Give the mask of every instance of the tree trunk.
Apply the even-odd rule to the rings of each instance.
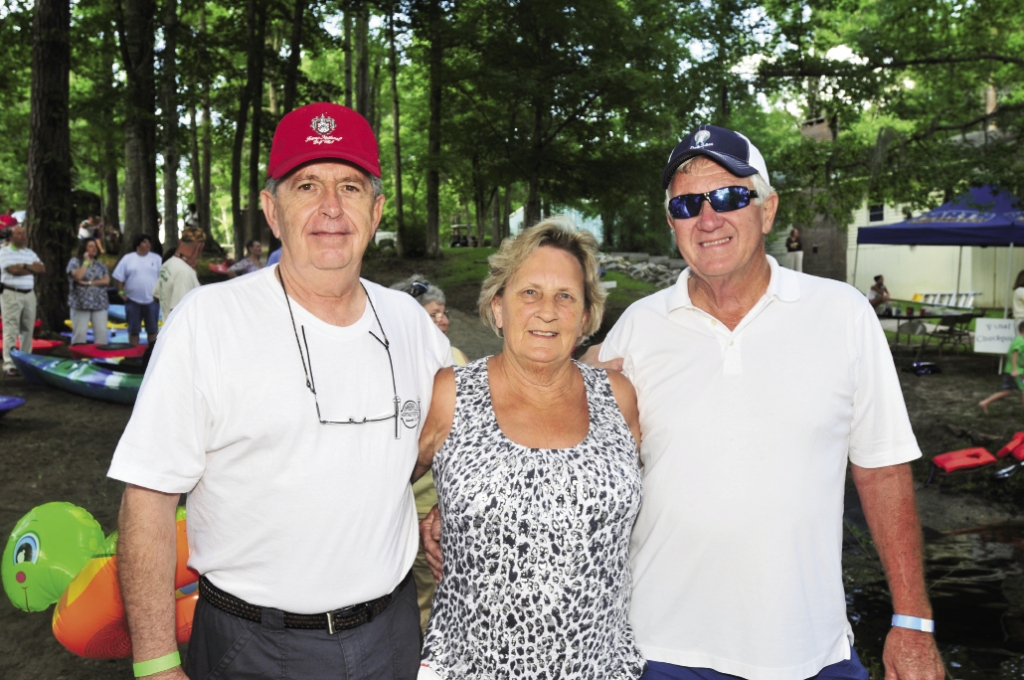
[[[267,108],[271,115],[272,119],[277,119],[279,115],[280,107],[278,99],[277,90],[274,83],[274,74],[272,70],[270,77],[266,78],[267,82]]]
[[[507,238],[511,235],[510,230],[511,200],[511,195],[512,187],[507,185],[504,190],[504,207],[502,217],[502,239]]]
[[[198,213],[198,207],[202,202],[202,183],[201,160],[199,149],[196,106],[194,104],[190,106],[189,115],[189,167],[193,185],[193,202],[195,203]]]
[[[501,214],[500,208],[501,194],[499,188],[495,187],[491,193],[490,208],[490,220],[491,242],[492,247],[498,247],[502,239],[500,214]]]
[[[204,79],[202,97],[201,152],[202,156],[201,169],[202,198],[198,205],[198,209],[200,225],[208,237],[206,243],[213,243],[211,236],[212,223],[211,218],[211,169],[212,147],[212,125],[209,81]],[[205,33],[206,28],[205,15],[200,15],[200,29]]]
[[[343,21],[343,41],[344,63],[344,103],[346,107],[352,108],[353,102],[352,61],[352,10],[349,9],[344,12]]]
[[[540,181],[539,165],[542,149],[542,134],[543,112],[541,100],[537,99],[534,102],[534,122],[532,136],[533,155],[528,180],[528,197],[524,212],[523,228],[530,227],[541,220]]]
[[[154,22],[155,8],[153,0],[125,0],[123,28],[121,39],[122,55],[127,74],[125,128],[126,180],[125,189],[126,217],[122,253],[130,251],[132,241],[136,235],[146,233],[156,240],[157,220],[155,151],[154,42]]]
[[[388,20],[390,57],[389,64],[391,87],[393,130],[394,173],[394,198],[396,209],[396,251],[399,256],[404,257],[406,253],[404,243],[406,236],[403,208],[402,187],[402,162],[400,148],[400,120],[399,101],[397,85],[397,70],[398,66],[395,41],[394,12],[390,12]]]
[[[440,156],[441,148],[442,92],[442,73],[444,49],[441,33],[442,16],[438,0],[432,0],[429,9],[429,38],[430,44],[428,49],[429,107],[426,200],[427,217],[426,224],[426,253],[428,257],[440,257],[439,219]]]
[[[249,108],[249,93],[246,86],[240,95],[239,108],[232,151],[231,185],[233,240],[236,258],[242,256],[244,250],[245,230],[241,208],[241,191],[242,159]]]
[[[371,81],[369,100],[369,104],[370,118],[368,119],[375,136],[379,138],[381,119],[380,97],[381,85],[380,74],[383,61],[383,52],[377,54],[374,60],[374,66]]]
[[[46,266],[47,273],[35,276],[35,287],[39,295],[39,314],[51,330],[58,330],[67,316],[67,290],[63,273],[68,259],[74,226],[71,197],[72,188],[69,117],[70,25],[70,0],[36,0],[33,25],[32,78],[30,101],[30,132],[28,162],[28,185],[27,224],[30,246]]]
[[[371,117],[370,100],[369,36],[369,10],[365,3],[360,3],[355,15],[355,91],[356,111],[369,121]]]
[[[163,179],[165,246],[169,248],[176,248],[178,243],[177,208],[178,197],[177,172],[179,166],[177,93],[176,70],[176,52],[178,27],[177,0],[165,0],[164,29],[165,47],[163,53],[164,87],[164,166]]]
[[[104,166],[105,201],[103,205],[103,225],[112,225],[120,231],[118,170],[120,155],[117,150],[117,138],[114,132],[116,126],[112,106],[103,107],[104,125],[107,132],[104,136],[103,149],[104,156],[103,160]],[[103,64],[104,82],[100,84],[105,101],[113,102],[116,94],[113,72],[114,52],[116,48],[111,31],[105,31],[104,37]]]
[[[263,84],[267,10],[265,0],[257,0],[257,26],[255,39],[249,48],[253,51],[253,69],[251,73],[252,80],[248,89],[252,94],[252,119],[250,137],[249,172],[249,196],[247,218],[247,239],[260,239],[259,198],[261,186],[259,173],[261,153],[261,128],[263,104]],[[243,250],[238,257],[244,256]]]
[[[289,58],[286,65],[283,115],[287,114],[295,107],[297,92],[297,78],[300,61],[302,38],[303,18],[308,0],[296,0],[293,10]]]

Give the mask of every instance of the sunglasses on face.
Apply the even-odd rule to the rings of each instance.
[[[675,219],[686,219],[699,216],[704,200],[708,201],[714,211],[719,213],[732,211],[747,207],[753,198],[758,198],[758,193],[754,190],[741,186],[730,186],[703,193],[685,194],[674,197],[669,201],[668,208],[670,215]]]

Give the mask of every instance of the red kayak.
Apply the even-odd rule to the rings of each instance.
[[[63,345],[63,343],[59,341],[48,340],[39,338],[34,338],[32,344],[32,354],[47,355],[51,353],[54,349]],[[20,337],[16,339],[16,349],[21,349],[20,341]]]
[[[89,344],[81,344],[71,345],[69,349],[73,359],[109,359],[122,357],[137,358],[142,357],[145,353],[147,345],[142,344],[133,346],[125,343],[103,345]]]
[[[940,469],[947,473],[962,470],[980,467],[992,463],[998,459],[983,447],[975,447],[941,454],[933,458],[933,463]]]

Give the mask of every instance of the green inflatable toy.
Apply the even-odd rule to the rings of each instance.
[[[34,508],[16,524],[4,549],[0,574],[6,594],[16,607],[30,612],[43,611],[58,601],[71,582],[91,558],[100,553],[110,551],[101,526],[88,511],[67,502],[52,502]]]

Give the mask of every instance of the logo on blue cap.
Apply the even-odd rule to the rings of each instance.
[[[705,146],[707,141],[711,138],[711,133],[707,130],[700,130],[695,134],[694,139],[694,146],[690,148],[696,148]]]

